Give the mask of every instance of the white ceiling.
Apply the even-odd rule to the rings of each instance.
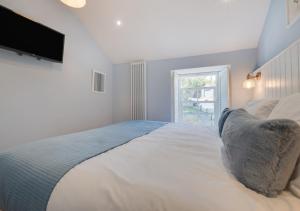
[[[81,9],[72,9],[78,16],[104,51],[111,59],[113,63],[123,63],[141,59],[150,60],[191,56],[244,49],[257,47],[260,35],[262,31],[270,0],[87,0],[87,6]],[[120,19],[123,23],[122,27],[117,27],[115,22]]]

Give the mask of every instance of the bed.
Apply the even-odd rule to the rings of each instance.
[[[240,210],[247,211],[293,211],[299,210],[300,200],[288,192],[284,192],[277,198],[268,198],[245,187],[234,178],[224,167],[220,151],[222,144],[215,129],[199,125],[178,124],[170,123],[157,129],[146,135],[134,139],[127,143],[85,161],[70,170],[56,185],[48,202],[47,211],[80,211],[84,210],[93,211],[119,211],[150,211],[154,210],[175,211],[213,211],[217,210],[228,211]]]
[[[222,161],[220,150],[221,142],[215,130],[204,126],[200,126],[180,124],[169,124],[156,130],[149,134],[134,140],[123,146],[91,159],[75,167],[59,182],[53,192],[48,205],[48,211],[66,210],[79,211],[85,210],[128,211],[166,210],[171,211],[214,211],[218,210],[227,211],[241,210],[246,211],[288,211],[299,210],[300,200],[293,196],[289,192],[285,192],[278,198],[268,198],[248,189],[239,183],[225,168]]]

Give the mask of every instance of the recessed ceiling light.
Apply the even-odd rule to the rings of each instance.
[[[61,0],[61,2],[62,2],[68,6],[75,8],[81,8],[85,6],[86,4],[86,0]]]
[[[116,23],[117,26],[122,26],[123,24],[121,20],[117,20]]]

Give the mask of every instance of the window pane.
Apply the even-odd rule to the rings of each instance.
[[[185,104],[183,107],[183,116],[182,120],[183,122],[196,123],[202,123],[209,126],[213,126],[214,124],[214,103],[196,103],[191,105]]]
[[[188,75],[186,76],[182,76],[179,80],[179,90],[178,94],[179,104],[179,120],[183,122],[196,123],[202,123],[210,126],[214,125],[215,98],[216,90],[216,75]]]

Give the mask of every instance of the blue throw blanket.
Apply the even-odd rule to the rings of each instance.
[[[149,133],[165,125],[167,123],[147,121],[130,121],[98,129],[48,139],[32,143],[5,151],[0,154],[0,208],[6,211],[46,211],[48,202],[52,192],[58,182],[67,172],[80,163],[107,151],[124,144],[136,138]]]

